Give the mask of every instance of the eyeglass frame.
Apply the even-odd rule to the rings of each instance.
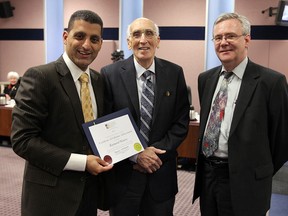
[[[211,39],[213,42],[218,44],[222,42],[223,39],[225,39],[225,41],[231,43],[229,42],[233,42],[235,41],[242,36],[247,36],[247,34],[244,34],[244,33],[240,35],[239,35],[232,33],[228,33],[223,35],[218,35],[215,37],[214,37]],[[217,38],[218,37],[220,38]]]
[[[132,37],[134,39],[140,39],[144,33],[145,38],[150,39],[151,39],[155,36],[157,36],[157,32],[151,29],[145,29],[141,30],[137,30],[130,33],[130,37]],[[142,33],[138,35],[133,35],[136,33]],[[151,35],[148,34],[147,36],[147,31],[149,34],[149,32],[153,34]]]

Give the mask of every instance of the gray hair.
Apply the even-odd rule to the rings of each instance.
[[[130,24],[128,25],[126,33],[126,38],[128,39],[130,37],[131,29],[131,25],[137,20],[143,19],[150,20],[147,18],[142,17],[140,18],[139,18],[135,20]],[[154,26],[155,29],[154,29],[157,37],[158,36],[160,35],[159,30],[159,29],[158,25],[151,20],[149,21],[153,22]]]
[[[7,75],[7,79],[10,80],[8,79],[15,77],[18,81],[19,77],[19,74],[18,73],[14,71],[10,71]]]
[[[239,21],[241,23],[242,27],[242,31],[243,35],[250,35],[251,29],[251,25],[249,21],[245,16],[237,14],[238,13],[223,13],[216,19],[214,23],[214,27],[219,23],[226,20],[235,19]]]

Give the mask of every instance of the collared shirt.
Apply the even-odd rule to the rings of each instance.
[[[89,67],[85,70],[87,71],[82,71],[78,66],[74,64],[68,56],[66,52],[64,52],[63,57],[64,60],[67,66],[70,71],[74,81],[80,99],[81,101],[80,91],[81,85],[79,79],[82,73],[85,72],[87,75],[88,73],[89,80],[88,85],[90,93],[92,105],[93,114],[96,119],[97,115],[97,105],[96,101],[95,94],[93,94],[94,91],[91,82],[90,71]]]
[[[227,158],[228,156],[228,142],[230,131],[232,121],[235,108],[237,105],[237,100],[244,73],[246,67],[248,62],[248,58],[246,57],[237,67],[232,70],[234,74],[232,78],[231,76],[231,80],[228,84],[228,96],[226,105],[225,110],[225,114],[221,124],[220,135],[219,139],[218,148],[214,153],[214,156],[223,158]],[[224,79],[222,72],[227,70],[223,66],[222,68],[218,82],[217,86],[214,93],[213,100],[213,102],[220,88],[222,80]],[[211,109],[210,112],[211,114]]]
[[[155,63],[154,59],[153,62],[149,68],[147,69],[143,68],[137,61],[134,57],[134,63],[136,71],[136,80],[138,92],[139,104],[140,109],[141,107],[141,101],[142,91],[144,83],[145,80],[143,76],[142,76],[145,71],[149,70],[152,72],[151,76],[151,80],[154,84],[156,83],[155,70]],[[138,154],[132,156],[128,159],[136,163],[137,161]]]
[[[63,57],[64,60],[67,66],[70,71],[74,81],[80,100],[81,100],[80,94],[80,90],[81,86],[80,83],[79,78],[83,72],[87,73],[89,77],[89,83],[88,83],[91,99],[93,112],[95,119],[97,116],[97,108],[95,94],[93,94],[94,91],[92,87],[90,74],[89,71],[89,66],[86,71],[83,71],[78,67],[74,64],[68,56],[66,52],[64,52]],[[85,171],[86,167],[87,155],[72,153],[71,153],[70,157],[67,163],[64,168],[64,170]],[[80,142],[79,145],[81,145]]]
[[[139,107],[141,107],[141,99],[142,91],[144,83],[145,80],[143,76],[142,76],[144,72],[148,70],[152,72],[151,79],[155,86],[156,81],[155,72],[155,63],[154,59],[153,62],[149,68],[147,69],[146,69],[139,64],[135,58],[134,59],[134,63],[136,71],[136,80],[138,89]]]

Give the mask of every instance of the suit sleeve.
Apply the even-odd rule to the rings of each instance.
[[[189,124],[189,104],[187,88],[182,68],[178,71],[179,73],[178,79],[176,90],[176,97],[173,106],[169,108],[161,107],[160,112],[165,113],[164,109],[170,109],[174,111],[172,116],[167,115],[162,117],[168,119],[165,121],[157,121],[163,125],[156,125],[154,128],[154,133],[159,133],[160,135],[162,130],[163,135],[161,139],[151,144],[155,147],[166,150],[166,153],[162,155],[159,155],[160,159],[163,161],[174,159],[177,153],[176,150],[181,143],[182,143],[186,136],[188,132]],[[167,123],[166,125],[163,124]]]
[[[47,123],[48,109],[49,105],[48,102],[51,95],[49,91],[49,84],[41,71],[32,68],[27,71],[23,77],[15,99],[16,101],[16,105],[13,109],[12,133],[11,134],[12,146],[15,153],[26,160],[30,163],[54,175],[60,175],[71,154],[44,140],[41,136]]]
[[[288,91],[287,82],[284,76],[281,77],[275,84],[272,90],[269,106],[270,112],[270,118],[268,127],[270,127],[270,145],[274,167],[274,174],[279,170],[288,159]]]

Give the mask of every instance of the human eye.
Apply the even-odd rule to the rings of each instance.
[[[224,37],[228,40],[235,40],[237,37],[237,35],[233,34],[228,34]]]
[[[146,36],[151,38],[152,37],[154,36],[154,32],[151,30],[146,30],[145,33]]]
[[[94,36],[96,37],[91,37],[91,42],[94,43],[99,43],[101,40],[102,39],[98,36]]]
[[[74,38],[77,40],[82,40],[84,38],[84,34],[82,33],[76,33],[75,35],[74,33]]]
[[[132,34],[133,37],[136,38],[140,38],[142,33],[139,31],[134,31]]]
[[[221,35],[217,35],[212,39],[216,42],[220,42],[222,40],[222,36]]]

